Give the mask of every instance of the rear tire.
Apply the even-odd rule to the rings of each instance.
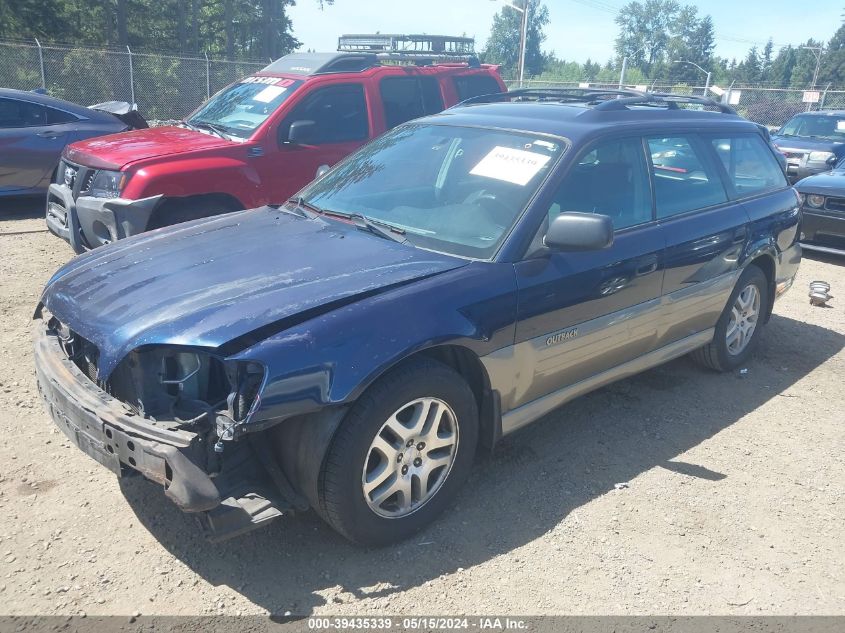
[[[369,545],[383,545],[405,539],[431,522],[449,505],[470,472],[478,437],[478,415],[475,397],[464,379],[448,366],[427,358],[419,358],[405,363],[375,382],[357,401],[341,423],[323,461],[319,485],[319,513],[335,530],[354,542]]]
[[[760,268],[752,264],[743,271],[716,325],[713,342],[691,353],[692,358],[701,364],[711,369],[722,372],[731,371],[746,363],[758,341],[760,333],[764,325],[769,297],[769,286],[767,278]]]

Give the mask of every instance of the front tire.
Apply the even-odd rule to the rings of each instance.
[[[765,320],[769,297],[769,287],[767,278],[760,268],[752,264],[743,271],[716,326],[713,342],[693,352],[692,357],[702,365],[720,372],[731,371],[746,363],[756,345]]]
[[[474,396],[464,379],[449,367],[431,359],[419,358],[405,363],[378,380],[361,396],[344,419],[327,452],[320,476],[318,512],[333,528],[352,541],[368,545],[383,545],[405,539],[434,520],[454,498],[470,471],[478,438],[478,413]]]

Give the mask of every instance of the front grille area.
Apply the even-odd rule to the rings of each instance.
[[[845,198],[839,197],[827,197],[825,205],[825,209],[831,211],[845,213]]]
[[[90,188],[97,170],[80,165],[72,163],[64,159],[62,159],[57,170],[55,182],[60,185],[68,186],[71,190],[73,199],[76,200],[81,192],[87,192]]]

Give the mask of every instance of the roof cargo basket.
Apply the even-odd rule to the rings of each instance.
[[[379,59],[387,61],[413,61],[418,63],[449,62],[467,62],[473,65],[479,64],[474,52],[474,38],[457,36],[410,34],[347,34],[338,37],[338,51],[350,53],[367,53],[376,54]]]

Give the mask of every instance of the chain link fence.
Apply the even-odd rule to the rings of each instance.
[[[734,84],[725,90],[722,100],[732,106],[741,115],[755,122],[774,128],[782,126],[787,120],[797,113],[825,109],[845,109],[845,90],[834,90],[829,86],[810,91],[794,88],[774,88],[750,85]],[[525,88],[570,88],[587,87],[603,89],[617,89],[619,84],[584,82],[561,82],[529,80],[522,82]],[[708,92],[704,86],[692,86],[684,84],[662,84],[655,83],[645,86],[637,86],[637,88],[657,92],[667,92],[692,96],[703,96]],[[511,90],[518,87],[518,81],[505,82]],[[816,100],[811,103],[804,100],[808,97]],[[719,100],[711,91],[710,97]]]
[[[267,63],[215,59],[134,52],[129,50],[104,50],[75,47],[43,46],[38,43],[0,41],[0,87],[28,90],[43,88],[53,96],[84,105],[113,100],[137,103],[139,111],[149,120],[182,119],[209,97],[226,85],[263,68]],[[723,98],[747,118],[770,127],[779,127],[796,113],[811,110],[845,108],[845,90],[833,90],[830,86],[817,90],[814,102],[806,102],[807,90],[733,85],[726,92]],[[616,88],[616,83],[561,82],[529,80],[524,82],[525,87],[571,88],[575,87]],[[655,84],[640,87],[658,91],[700,96],[706,93],[704,86]],[[507,81],[509,88],[517,87],[517,81]]]
[[[226,85],[263,68],[267,63],[224,60],[123,51],[41,45],[37,43],[0,42],[0,87],[28,90],[43,88],[52,96],[85,105],[114,100],[137,103],[139,111],[149,120],[180,119],[187,115],[210,96]]]

